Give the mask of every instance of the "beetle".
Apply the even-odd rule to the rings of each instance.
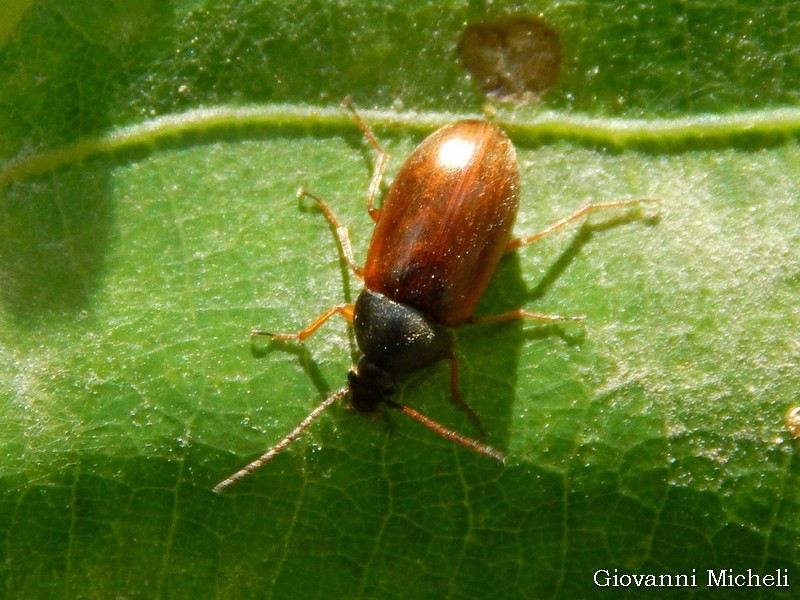
[[[313,198],[335,231],[342,254],[353,271],[365,284],[355,303],[332,307],[299,333],[283,335],[254,329],[252,335],[265,335],[275,340],[303,342],[334,314],[341,314],[353,325],[358,347],[363,354],[349,372],[346,386],[330,395],[282,440],[254,461],[215,486],[218,493],[259,468],[280,453],[332,404],[348,395],[353,408],[368,414],[384,405],[405,413],[441,436],[502,462],[504,454],[482,442],[451,430],[411,408],[392,399],[396,377],[448,359],[451,367],[451,392],[454,402],[468,413],[483,437],[484,433],[474,411],[461,399],[451,329],[465,323],[489,323],[525,318],[547,321],[583,320],[579,317],[536,314],[523,309],[478,319],[472,315],[503,254],[551,234],[595,210],[638,205],[650,200],[637,200],[587,204],[540,233],[519,239],[511,236],[518,208],[520,183],[515,150],[509,138],[495,125],[483,120],[464,120],[446,125],[429,136],[412,152],[394,179],[380,209],[374,206],[389,156],[346,98],[343,104],[378,155],[368,192],[367,210],[376,224],[363,268],[356,266],[347,231],[322,199],[301,188],[297,195]]]

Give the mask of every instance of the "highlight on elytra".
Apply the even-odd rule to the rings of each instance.
[[[333,228],[343,256],[354,273],[365,285],[355,303],[333,306],[300,332],[287,334],[255,330],[252,335],[285,341],[303,342],[333,315],[341,315],[353,326],[361,357],[348,373],[346,386],[331,394],[279,442],[255,460],[214,486],[217,493],[255,471],[287,448],[331,405],[347,396],[355,409],[366,414],[385,406],[405,414],[441,436],[482,455],[503,462],[504,454],[484,442],[485,433],[476,414],[461,397],[451,329],[463,324],[489,324],[518,319],[532,319],[546,322],[581,321],[582,317],[539,314],[522,308],[488,317],[473,318],[473,312],[503,255],[558,231],[594,211],[613,208],[638,207],[653,200],[634,200],[587,204],[538,233],[524,237],[511,236],[518,208],[520,184],[515,148],[500,128],[483,120],[463,120],[442,127],[423,141],[403,164],[380,207],[375,205],[389,156],[346,98],[343,103],[378,156],[367,195],[367,211],[376,224],[363,268],[356,265],[347,231],[325,201],[301,188],[297,195],[312,198]],[[393,398],[395,378],[443,360],[450,362],[452,401],[470,417],[480,435],[474,439],[448,428]]]

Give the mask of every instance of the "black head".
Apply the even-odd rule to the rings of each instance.
[[[348,374],[348,384],[352,405],[361,412],[373,412],[379,404],[390,399],[395,390],[394,381],[394,375],[374,365],[367,357],[363,356],[358,363],[351,368]]]

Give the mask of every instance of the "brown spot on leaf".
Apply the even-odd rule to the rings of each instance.
[[[462,63],[485,93],[505,100],[518,101],[532,100],[554,84],[557,79],[562,58],[561,43],[558,33],[540,18],[535,16],[511,16],[492,21],[471,25],[465,29],[459,41],[458,52]]]
[[[792,406],[786,414],[786,427],[790,434],[795,438],[800,438],[800,406]]]

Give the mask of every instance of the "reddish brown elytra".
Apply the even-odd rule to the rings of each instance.
[[[487,323],[526,318],[548,321],[578,320],[582,318],[532,313],[522,309],[476,320],[471,316],[504,253],[547,236],[591,212],[604,208],[637,206],[648,201],[640,200],[586,205],[540,233],[524,238],[510,237],[518,209],[519,177],[514,146],[497,126],[481,120],[464,120],[442,127],[421,143],[399,170],[380,210],[374,206],[388,157],[373,134],[345,99],[343,103],[351,112],[361,131],[379,154],[368,193],[367,208],[376,224],[364,269],[356,267],[347,232],[323,200],[301,189],[298,194],[313,198],[335,230],[342,253],[356,275],[363,279],[365,285],[356,302],[333,307],[297,334],[277,334],[254,330],[253,335],[266,335],[276,340],[302,341],[315,332],[331,315],[339,313],[352,323],[362,357],[349,373],[347,386],[330,395],[293,430],[266,453],[215,486],[218,493],[259,468],[280,453],[332,404],[347,395],[355,409],[368,414],[383,404],[405,413],[441,436],[501,462],[505,456],[484,443],[451,430],[393,399],[395,377],[447,359],[451,366],[451,390],[453,401],[468,413],[483,435],[476,415],[460,397],[457,366],[450,328],[465,323]]]

